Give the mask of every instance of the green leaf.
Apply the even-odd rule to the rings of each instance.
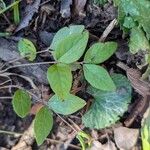
[[[48,106],[55,112],[63,115],[67,115],[75,113],[77,111],[82,108],[86,105],[86,102],[82,99],[74,95],[70,94],[62,101],[57,95],[55,95],[52,97],[50,99],[48,103]]]
[[[14,111],[16,112],[16,114],[22,118],[24,118],[29,112],[31,108],[31,99],[28,93],[24,90],[18,89],[14,94],[12,102]]]
[[[50,85],[52,89],[61,99],[65,99],[68,95],[70,91],[72,84],[72,78],[71,69],[69,65],[63,64],[55,64],[53,65],[48,68],[47,75],[48,80]]]
[[[26,57],[31,61],[33,61],[36,57],[36,49],[32,42],[30,40],[22,38],[19,42],[18,45],[18,49],[22,57]]]
[[[90,63],[97,64],[101,63],[108,59],[113,55],[117,48],[117,43],[115,42],[110,42],[102,43],[98,42],[100,43],[93,44],[86,53],[84,58],[84,62],[86,63]]]
[[[13,13],[14,21],[16,25],[20,23],[20,19],[19,8],[19,3],[17,4],[13,7]],[[15,2],[16,0],[13,1]]]
[[[116,90],[116,87],[110,76],[106,70],[102,67],[97,65],[91,64],[84,64],[83,67],[85,79],[94,87],[98,89],[100,89],[106,91],[112,91]]]
[[[148,51],[150,50],[150,46],[149,42],[146,38],[143,31],[139,28],[137,27],[133,27],[135,28],[132,28],[130,37],[129,48],[130,48],[130,52],[134,54],[138,52],[140,50],[145,51],[149,50]]]
[[[125,17],[124,20],[123,26],[126,28],[130,29],[131,28],[135,27],[136,25],[136,24],[133,19],[132,17]]]
[[[59,43],[55,51],[54,52],[54,58],[60,62],[70,64],[68,63],[72,63],[78,60],[83,54],[87,45],[88,40],[89,36],[89,33],[86,31],[82,33],[76,33],[71,35],[67,37]]]
[[[56,48],[62,40],[63,40],[72,34],[77,33],[82,33],[84,29],[84,26],[82,25],[71,25],[73,26],[65,27],[61,28],[55,35],[51,44],[50,49],[55,50],[56,50]]]
[[[41,145],[49,134],[52,129],[53,125],[53,119],[52,112],[46,107],[42,107],[36,115],[35,117],[34,126],[34,131],[36,140],[38,145]]]
[[[119,120],[119,116],[122,116],[127,109],[129,104],[131,100],[131,92],[132,94],[131,86],[127,78],[124,76],[120,74],[115,74],[111,76],[113,77],[112,78],[117,87],[117,90],[113,92],[108,92],[96,89],[92,87],[89,87],[88,89],[88,93],[92,95],[94,98],[93,102],[90,108],[87,113],[83,116],[82,120],[85,126],[90,128],[92,129],[94,128],[99,129],[107,127],[113,124],[118,120]]]
[[[115,0],[115,4],[118,6],[118,10],[119,14],[118,12],[119,17],[118,15],[119,22],[120,22],[122,26],[124,22],[124,17],[128,16],[132,17],[134,21],[138,23],[139,26],[143,28],[146,33],[148,39],[150,39],[150,21],[148,13],[149,15],[150,13],[150,1],[148,0],[141,0],[143,1],[137,0],[119,0],[121,1]]]
[[[145,113],[143,118],[142,121],[142,125],[141,132],[142,142],[143,150],[149,150],[150,148],[150,105],[149,107]]]

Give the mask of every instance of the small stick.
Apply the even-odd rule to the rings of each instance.
[[[39,89],[37,87],[32,80],[32,79],[26,76],[17,74],[15,73],[6,73],[8,72],[4,73],[4,75],[9,76],[17,76],[24,79],[24,80],[28,81],[33,89]]]
[[[9,70],[10,69],[16,68],[19,67],[25,67],[29,66],[40,65],[53,64],[58,63],[55,61],[47,61],[49,62],[44,62],[30,63],[22,64],[11,66],[5,69],[0,71],[0,73],[3,73]]]
[[[111,32],[117,23],[117,19],[115,18],[116,19],[112,20],[105,30],[101,36],[99,40],[99,42],[104,42],[109,33]]]
[[[18,133],[10,131],[0,130],[0,134],[7,134],[17,136],[21,136],[23,134],[19,133]]]
[[[117,65],[119,67],[125,71],[126,71],[131,68],[128,67],[128,66],[121,62],[118,62]]]
[[[0,97],[0,99],[12,99],[12,97]]]

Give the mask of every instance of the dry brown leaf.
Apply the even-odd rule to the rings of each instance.
[[[114,131],[114,138],[116,143],[118,147],[118,148],[126,150],[130,150],[134,147],[137,142],[139,134],[139,130],[137,129],[131,129],[124,127],[118,127],[120,128],[115,128]]]
[[[103,145],[103,150],[117,150],[116,146],[115,145],[112,141],[108,141],[107,143]]]
[[[86,150],[117,150],[116,146],[115,145],[112,141],[108,140],[109,141],[105,144],[101,144],[99,141],[95,140],[94,142],[93,140],[92,146]]]
[[[30,115],[31,114],[35,115],[44,105],[40,103],[37,103],[33,105],[30,111]]]

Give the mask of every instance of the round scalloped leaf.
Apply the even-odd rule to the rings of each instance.
[[[117,89],[118,90],[109,92],[105,91],[99,90],[90,86],[88,89],[88,93],[91,94],[94,98],[93,102],[90,108],[86,114],[84,115],[82,119],[85,126],[90,128],[93,129],[93,128],[98,129],[104,128],[109,126],[113,124],[118,120],[119,120],[119,116],[122,116],[125,111],[126,111],[131,100],[131,95],[132,91],[130,83],[126,77],[120,74],[115,74],[111,76],[117,88]]]

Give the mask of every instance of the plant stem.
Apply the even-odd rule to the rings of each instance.
[[[53,64],[58,63],[55,61],[50,61],[48,62],[44,62],[30,63],[22,64],[11,66],[5,69],[0,71],[0,73],[3,73],[9,70],[10,69],[16,68],[19,67],[23,67],[36,65],[40,65]]]
[[[28,90],[27,90],[20,86],[16,85],[7,85],[9,86],[4,86],[0,87],[0,91],[1,89],[12,88],[17,88],[23,90],[24,90],[30,95],[35,98],[36,101],[41,103],[45,105],[47,105],[47,103],[34,94]]]
[[[0,99],[12,99],[12,97],[0,97]]]
[[[10,131],[0,130],[0,133],[13,135],[21,136],[23,134],[19,133],[18,133]]]

